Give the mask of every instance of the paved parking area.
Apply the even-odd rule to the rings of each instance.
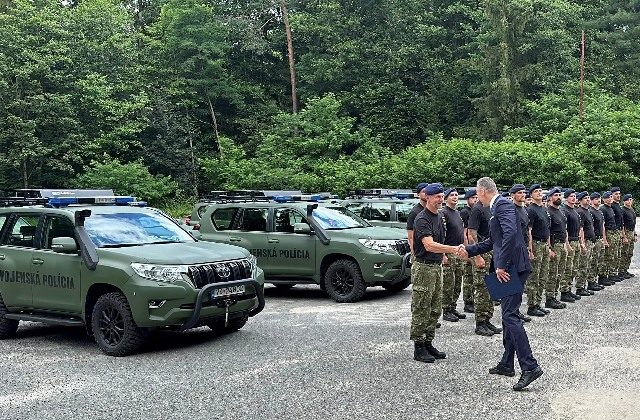
[[[640,419],[640,270],[633,271],[639,275],[526,325],[534,352],[546,373],[525,392],[517,393],[510,389],[517,379],[488,375],[486,370],[497,362],[501,351],[501,338],[473,335],[473,316],[454,324],[446,322],[438,331],[435,343],[449,357],[430,366],[413,361],[408,333],[410,318],[410,289],[393,295],[380,288],[371,289],[362,303],[334,304],[317,287],[307,286],[285,291],[267,287],[267,308],[237,333],[217,338],[204,328],[183,333],[157,332],[143,354],[122,358],[105,357],[81,330],[23,323],[16,339],[0,342],[0,419],[166,419],[419,419]],[[499,308],[493,322],[499,324]]]

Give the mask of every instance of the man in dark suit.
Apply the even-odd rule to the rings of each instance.
[[[493,256],[489,272],[495,272],[499,282],[506,282],[511,281],[508,271],[512,267],[518,274],[520,281],[524,284],[531,271],[531,267],[527,246],[524,242],[523,236],[513,203],[499,195],[494,181],[490,178],[485,177],[478,180],[476,189],[479,201],[485,206],[490,208],[491,213],[489,238],[479,243],[459,248],[459,253],[464,257],[472,257],[493,250]],[[544,373],[533,356],[523,322],[518,316],[519,310],[522,300],[522,293],[501,298],[504,353],[502,359],[495,367],[490,369],[489,373],[502,375],[511,377],[515,375],[514,364],[514,356],[517,355],[522,372],[520,379],[514,386],[513,390],[520,391]]]

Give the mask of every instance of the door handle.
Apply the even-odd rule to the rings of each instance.
[[[228,239],[232,242],[240,242],[241,240],[241,238],[235,237],[231,237]]]
[[[36,265],[40,265],[44,263],[45,261],[42,259],[37,258],[33,258],[32,261],[32,263]]]
[[[274,238],[270,239],[268,239],[268,243],[279,243],[279,240]]]
[[[5,258],[6,258],[4,254],[0,254],[0,260],[5,260]]]

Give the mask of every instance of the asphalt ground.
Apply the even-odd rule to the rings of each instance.
[[[393,295],[380,288],[370,289],[364,301],[356,304],[335,304],[316,287],[308,286],[282,291],[267,287],[267,308],[237,333],[217,338],[206,327],[184,333],[157,332],[143,353],[125,358],[105,357],[81,330],[23,322],[16,339],[0,342],[0,419],[351,419],[640,419],[640,275],[637,246],[634,264],[634,277],[526,325],[534,353],[546,373],[522,393],[510,389],[517,379],[488,375],[487,370],[499,360],[502,348],[500,336],[483,337],[473,334],[474,316],[456,323],[443,322],[434,343],[448,354],[447,359],[429,365],[413,361],[413,344],[408,340],[410,317],[410,289]],[[498,307],[493,322],[500,325]]]

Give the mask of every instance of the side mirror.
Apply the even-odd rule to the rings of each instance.
[[[299,234],[311,234],[311,227],[306,223],[295,223],[294,226],[294,233]]]
[[[78,253],[78,247],[75,240],[70,237],[57,237],[52,240],[51,248],[54,252],[61,253]]]

